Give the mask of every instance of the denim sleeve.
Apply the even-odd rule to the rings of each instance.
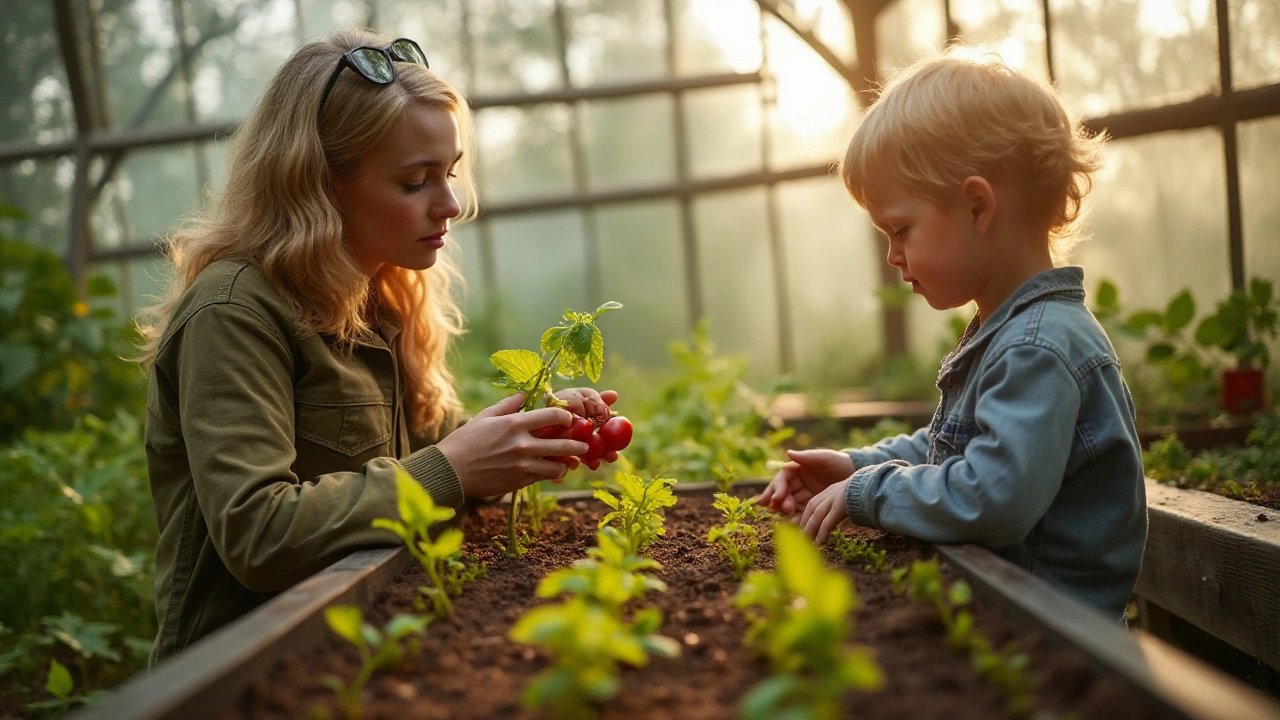
[[[852,458],[855,468],[861,468],[879,464],[894,460],[903,460],[912,465],[926,463],[929,444],[928,427],[917,430],[911,435],[902,434],[882,440],[874,445],[858,449],[851,449],[844,451]]]
[[[979,371],[975,417],[979,432],[957,456],[950,457],[938,465],[910,465],[900,459],[858,469],[849,481],[845,499],[849,519],[858,524],[889,530],[933,543],[976,542],[995,549],[1021,543],[1046,513],[1061,486],[1069,458],[1081,399],[1078,383],[1064,359],[1051,349],[1032,345],[1017,345],[1003,351]]]

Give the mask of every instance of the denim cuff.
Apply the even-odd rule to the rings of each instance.
[[[464,499],[463,488],[453,466],[436,446],[429,446],[412,454],[400,462],[403,467],[430,495],[434,503],[456,509],[462,506]]]
[[[846,512],[850,521],[857,525],[875,528],[880,528],[871,513],[870,500],[871,482],[875,475],[874,468],[860,468],[850,477],[846,488],[845,499]]]

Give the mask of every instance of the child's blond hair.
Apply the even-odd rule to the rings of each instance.
[[[1089,136],[1063,106],[1052,87],[989,56],[981,61],[963,58],[954,53],[922,59],[891,78],[862,119],[849,144],[840,169],[843,182],[854,200],[866,208],[868,192],[887,179],[899,181],[922,196],[942,203],[966,177],[975,175],[994,180],[1005,180],[1021,190],[1035,219],[1046,224],[1055,258],[1065,258],[1079,237],[1074,227],[1081,214],[1082,201],[1092,188],[1092,175],[1100,166],[1099,150],[1105,136]]]

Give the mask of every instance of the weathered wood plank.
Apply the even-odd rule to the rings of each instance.
[[[980,596],[1007,609],[1011,618],[1031,629],[1048,631],[1059,640],[1080,649],[1106,672],[1124,676],[1155,703],[1180,717],[1202,720],[1247,720],[1280,718],[1280,704],[1242,683],[1219,672],[1141,630],[1129,632],[1101,614],[978,545],[937,545],[938,553],[966,576]]]
[[[1135,592],[1228,643],[1274,667],[1280,668],[1280,513],[1205,492],[1184,490],[1147,480],[1149,533],[1140,577]]]

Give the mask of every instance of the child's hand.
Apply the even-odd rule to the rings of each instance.
[[[814,450],[786,451],[790,460],[778,473],[761,495],[758,504],[779,512],[790,519],[797,511],[804,510],[812,498],[833,484],[850,477],[855,470],[853,462],[848,454],[828,449],[812,449]]]
[[[845,495],[849,479],[830,485],[815,496],[806,506],[798,524],[808,538],[812,539],[820,546],[826,543],[828,537],[832,530],[848,517],[845,502]]]
[[[611,415],[610,407],[618,400],[618,392],[611,390],[599,392],[592,388],[570,388],[553,393],[556,397],[568,403],[567,409],[576,415],[595,420],[599,423],[606,421]]]

